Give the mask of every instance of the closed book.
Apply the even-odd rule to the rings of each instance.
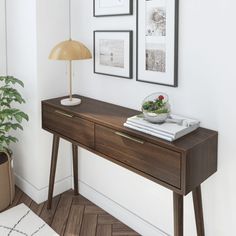
[[[195,130],[200,126],[200,122],[198,120],[192,119],[177,115],[171,115],[166,122],[165,122],[161,124],[156,124],[148,122],[144,117],[140,116],[135,116],[128,118],[124,126],[155,136],[166,140],[171,141],[175,140]]]

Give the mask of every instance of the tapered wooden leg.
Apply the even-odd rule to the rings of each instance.
[[[173,197],[174,211],[174,236],[183,236],[183,196],[176,193],[173,193]]]
[[[199,186],[192,192],[193,196],[193,201],[194,205],[195,215],[197,231],[197,235],[200,236],[205,236],[204,223],[203,211],[202,202],[201,186]]]
[[[53,137],[53,144],[52,149],[51,162],[50,175],[49,184],[48,201],[47,208],[50,209],[51,209],[53,194],[55,178],[56,170],[57,161],[58,153],[59,142],[60,140],[59,136],[58,136],[54,134]]]
[[[72,144],[73,158],[73,166],[74,182],[74,195],[78,195],[78,147],[76,145]]]

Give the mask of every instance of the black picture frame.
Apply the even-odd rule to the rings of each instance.
[[[174,22],[175,20],[174,25],[174,56],[174,71],[173,76],[174,76],[172,84],[168,84],[150,81],[142,80],[144,79],[139,78],[139,2],[140,0],[138,0],[136,2],[137,9],[136,18],[136,81],[148,83],[161,85],[171,87],[178,87],[178,54],[179,48],[178,50],[179,38],[179,0],[172,0],[175,1],[175,6],[174,13],[175,11]],[[145,1],[147,0],[142,0],[140,1]]]
[[[95,3],[96,0],[93,0],[93,16],[96,17],[109,17],[122,16],[126,16],[133,15],[133,0],[129,0],[129,11],[127,13],[113,14],[106,14],[100,15],[96,14],[96,10]]]
[[[133,77],[133,31],[131,30],[97,30],[93,31],[93,61],[94,73],[97,74],[109,76],[115,77],[128,79],[132,79]],[[128,60],[129,62],[128,69],[129,71],[128,76],[123,76],[115,74],[104,73],[96,71],[96,34],[98,33],[127,33],[129,36],[129,56]]]

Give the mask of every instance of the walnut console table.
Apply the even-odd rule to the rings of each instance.
[[[193,132],[173,142],[169,142],[149,135],[126,128],[123,125],[127,118],[140,113],[139,111],[134,110],[103,102],[89,98],[75,95],[82,98],[82,104],[74,107],[66,107],[59,104],[62,98],[58,98],[47,100],[42,102],[42,127],[53,134],[53,141],[51,165],[49,189],[48,202],[48,208],[51,208],[56,169],[59,139],[64,138],[72,143],[73,157],[74,184],[75,194],[78,194],[78,157],[77,146],[80,146],[113,162],[159,184],[173,191],[174,219],[174,228],[175,236],[183,236],[183,197],[192,191],[198,236],[204,236],[204,226],[201,191],[201,183],[217,171],[217,146],[218,136],[217,132],[208,129],[200,128]]]

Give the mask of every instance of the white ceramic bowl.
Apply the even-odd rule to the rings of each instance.
[[[169,115],[169,113],[167,113],[157,114],[144,111],[143,112],[144,116],[146,120],[152,123],[164,123],[168,117]]]

